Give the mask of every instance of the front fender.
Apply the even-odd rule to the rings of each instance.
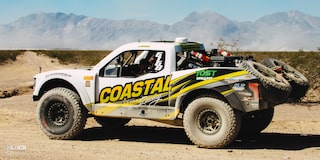
[[[63,87],[68,88],[75,91],[75,92],[79,94],[80,97],[82,102],[89,110],[89,112],[94,101],[94,97],[90,99],[90,96],[88,92],[89,89],[94,90],[94,84],[90,85],[92,87],[86,87],[86,82],[83,77],[85,77],[83,75],[67,73],[65,72],[46,72],[48,73],[39,74],[34,77],[35,82],[33,96],[34,100],[36,100],[40,99],[43,94],[47,91],[53,88],[59,87]],[[94,77],[91,82],[89,83],[94,83]]]

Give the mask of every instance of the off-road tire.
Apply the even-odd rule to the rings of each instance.
[[[290,83],[284,78],[271,69],[259,63],[251,61],[243,61],[240,66],[242,68],[258,78],[260,81],[262,85],[260,88],[263,99],[264,99],[269,102],[276,105],[282,103],[286,101],[290,94],[292,89]]]
[[[69,89],[63,88],[54,88],[43,95],[40,100],[38,104],[37,110],[38,118],[38,122],[42,131],[51,139],[71,139],[78,135],[83,129],[85,125],[88,111],[86,109],[82,104],[80,98],[77,93]]]
[[[242,118],[242,122],[240,130],[240,135],[254,135],[258,134],[263,130],[271,123],[274,113],[274,108],[272,107],[264,110],[263,110],[245,114]]]
[[[261,63],[269,68],[280,67],[282,68],[282,72],[283,76],[286,80],[288,80],[292,87],[292,90],[290,95],[289,96],[289,101],[298,101],[303,97],[304,97],[310,86],[310,83],[308,79],[301,73],[297,70],[291,66],[279,60],[271,58],[265,58]]]
[[[183,123],[184,129],[187,135],[191,141],[199,147],[208,148],[221,148],[226,146],[233,142],[238,135],[241,123],[241,119],[240,114],[236,111],[228,104],[218,99],[210,97],[199,97],[192,101],[187,107],[184,113],[183,119]]]
[[[107,128],[115,128],[122,127],[130,121],[131,119],[116,118],[102,117],[94,117],[94,118],[98,124],[99,123],[102,127]]]

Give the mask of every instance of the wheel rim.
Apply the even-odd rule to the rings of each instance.
[[[255,64],[254,63],[254,68],[257,70],[263,75],[267,77],[273,78],[277,78],[275,74],[273,74],[265,68],[262,67]]]
[[[296,73],[292,71],[291,72],[287,72],[286,75],[288,78],[295,79],[301,79],[299,75]]]
[[[68,122],[69,116],[69,111],[67,106],[63,103],[59,102],[56,102],[52,104],[48,107],[47,113],[48,121],[53,125],[58,127],[63,126]]]
[[[273,74],[273,72],[270,68],[269,70],[268,68],[261,65],[262,66],[255,64],[254,63],[254,68],[257,70],[264,76],[273,79],[271,80],[277,83],[286,83],[282,80],[284,80],[283,78],[274,72]]]
[[[222,122],[220,116],[214,111],[210,109],[206,109],[202,111],[197,118],[197,125],[198,127],[203,133],[208,134],[214,134],[218,132],[222,125],[221,124]]]

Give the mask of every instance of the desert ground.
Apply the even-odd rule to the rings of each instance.
[[[37,122],[36,108],[37,102],[32,102],[32,93],[33,75],[42,71],[65,68],[74,68],[78,65],[60,65],[57,60],[43,56],[39,56],[32,52],[26,52],[19,56],[15,62],[9,62],[0,66],[0,115],[0,160],[13,159],[31,159],[35,160],[52,159],[75,159],[79,160],[96,159],[120,159],[124,160],[161,159],[197,159],[202,160],[206,159],[215,160],[234,160],[238,159],[245,160],[316,160],[320,159],[320,103],[303,103],[293,104],[289,103],[276,106],[275,113],[272,123],[259,135],[248,137],[238,137],[236,141],[226,148],[222,149],[208,149],[198,148],[190,142],[184,132],[183,128],[171,126],[147,120],[133,119],[124,127],[116,130],[107,129],[103,128],[95,122],[93,118],[88,118],[85,129],[82,134],[73,140],[50,140],[41,132]]]

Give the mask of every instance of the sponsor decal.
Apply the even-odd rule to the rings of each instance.
[[[171,76],[168,76],[164,77],[160,77],[153,79],[149,79],[132,83],[127,83],[123,86],[121,85],[117,85],[113,87],[107,87],[102,90],[100,94],[100,102],[103,103],[114,102],[126,100],[131,99],[138,98],[142,96],[146,96],[158,94],[168,92],[170,87],[170,84]]]
[[[199,70],[201,71],[196,71],[196,80],[209,80],[213,79],[213,76],[214,78],[216,72],[218,71],[216,70]]]
[[[234,90],[239,91],[243,91],[245,88],[246,84],[242,83],[235,83],[233,87]]]
[[[90,87],[91,86],[91,82],[89,81],[85,81],[85,87]]]
[[[66,73],[54,72],[56,73],[52,73],[45,76],[45,78],[47,78],[53,76],[60,76],[67,77],[71,77],[71,75]]]
[[[94,80],[94,77],[92,76],[84,76],[83,78],[85,81],[85,87],[90,87],[91,86],[91,82],[90,81]]]
[[[182,51],[198,51],[202,49],[200,44],[199,43],[195,43],[189,44],[190,43],[186,43],[184,44],[180,44]]]
[[[84,76],[83,79],[87,81],[94,80],[94,77],[92,76]]]

